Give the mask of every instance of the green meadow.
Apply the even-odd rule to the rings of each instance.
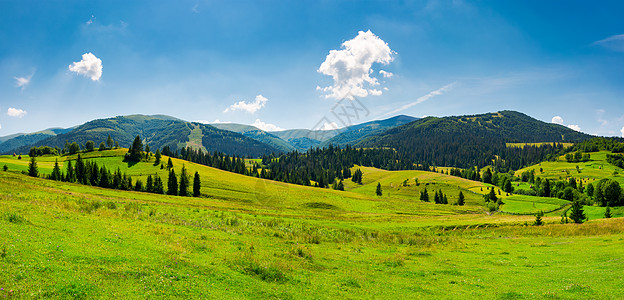
[[[29,177],[20,173],[27,169],[29,157],[1,156],[0,166],[7,165],[8,172],[0,173],[0,297],[79,299],[109,298],[200,299],[294,299],[298,298],[349,299],[491,298],[496,299],[552,298],[557,299],[612,299],[624,294],[624,279],[617,275],[622,269],[624,218],[601,219],[599,207],[585,207],[590,220],[583,224],[560,224],[560,213],[544,216],[546,226],[531,226],[534,216],[490,212],[485,208],[482,195],[488,191],[489,185],[437,173],[417,171],[389,171],[361,167],[364,174],[362,185],[345,180],[345,191],[299,186],[239,175],[172,158],[177,175],[184,164],[190,174],[198,172],[202,180],[201,197],[195,198],[106,189]],[[122,161],[125,149],[86,153],[82,156],[131,175],[134,180],[157,174],[166,181],[167,171],[151,161],[129,164]],[[511,195],[503,197],[502,211],[529,213],[565,206],[567,200]],[[453,204],[460,190],[466,195],[466,206],[440,205],[419,201],[420,192],[426,188],[432,200],[434,191],[442,190]],[[43,174],[50,173],[56,157],[37,157],[39,168]],[[376,183],[382,184],[383,196],[375,196]],[[77,156],[57,157],[61,165]],[[624,216],[622,211],[614,210],[615,216]]]

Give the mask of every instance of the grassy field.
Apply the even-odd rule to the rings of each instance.
[[[577,299],[582,298],[610,299],[624,293],[624,279],[612,275],[620,271],[623,263],[624,218],[594,220],[581,225],[559,223],[559,216],[545,217],[547,226],[522,226],[533,221],[534,217],[486,213],[480,202],[481,183],[429,172],[409,171],[392,172],[363,167],[364,181],[362,186],[345,180],[345,192],[291,185],[243,176],[185,162],[187,169],[202,175],[202,199],[111,190],[33,178],[14,172],[0,172],[0,298],[209,298],[229,299],[248,298],[264,299],[329,298],[496,298],[500,299],[539,298]],[[113,152],[91,153],[92,158],[139,177],[162,172],[152,163],[126,164]],[[464,190],[469,203],[465,207],[424,203],[416,198],[423,187],[443,190],[452,200],[454,191]],[[542,203],[540,197],[509,196],[505,202]],[[0,156],[0,165],[10,163],[9,170],[19,170],[23,162]],[[385,194],[380,197],[374,196],[374,187],[380,181]],[[38,158],[42,166],[55,158]],[[178,174],[183,162],[173,159]],[[407,187],[401,185],[409,177]]]
[[[544,162],[516,171],[515,175],[518,176],[525,171],[535,170],[535,175],[544,178],[556,180],[568,179],[572,177],[583,182],[584,186],[604,178],[609,178],[618,181],[620,185],[624,185],[624,170],[606,162],[606,154],[611,153],[607,151],[596,152],[590,153],[591,157],[590,161],[585,162],[571,163],[567,162],[563,156],[559,157],[557,161],[549,162]],[[577,171],[577,166],[579,167]]]

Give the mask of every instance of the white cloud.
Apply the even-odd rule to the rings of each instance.
[[[263,122],[259,119],[256,119],[254,123],[250,125],[256,127],[264,131],[280,131],[285,130],[273,124]]]
[[[82,60],[78,62],[74,62],[69,66],[69,70],[76,73],[84,76],[89,77],[94,81],[98,81],[102,75],[102,61],[91,53],[86,53],[82,55]]]
[[[318,72],[332,77],[334,82],[332,86],[322,88],[317,86],[317,89],[327,93],[324,97],[340,99],[344,98],[365,97],[370,94],[379,96],[382,92],[374,89],[369,89],[369,87],[379,85],[378,79],[370,76],[373,72],[371,68],[374,63],[380,63],[386,65],[393,61],[395,52],[390,49],[387,43],[382,40],[370,31],[360,31],[356,37],[343,43],[341,50],[331,50],[324,61],[319,68]]]
[[[16,87],[20,88],[23,90],[30,82],[33,75],[32,73],[31,75],[24,77],[14,77],[14,78],[16,82]]]
[[[224,110],[224,112],[228,112],[237,110],[241,110],[246,111],[253,114],[254,113],[260,109],[266,104],[268,100],[267,98],[262,96],[263,95],[257,95],[254,102],[252,102],[248,103],[244,101],[240,101],[236,103],[233,104]]]
[[[551,123],[562,125],[564,124],[564,121],[562,117],[558,116],[554,116],[551,121]]]
[[[27,114],[27,112],[21,109],[12,108],[8,108],[7,113],[8,116],[14,117],[21,118]]]
[[[322,130],[333,130],[338,129],[340,128],[337,123],[333,122],[325,122],[321,128],[319,129]]]
[[[621,132],[623,139],[624,137],[624,127],[622,127]]]
[[[198,8],[199,8],[199,4],[195,4],[192,8],[191,10],[195,13],[199,13],[200,12]]]
[[[442,95],[444,93],[451,89],[456,83],[457,82],[453,82],[453,83],[448,84],[436,90],[432,91],[425,95],[420,97],[413,102],[402,106],[397,109],[391,111],[381,116],[382,117],[393,115],[416,105],[426,101],[436,96]]]
[[[380,74],[385,78],[389,78],[393,76],[394,74],[390,72],[388,72],[384,70],[380,70],[379,73]]]
[[[593,45],[597,45],[613,51],[624,52],[624,34],[618,34],[620,35],[615,35],[605,38],[605,39],[594,42]]]
[[[579,131],[580,133],[581,129],[579,125],[567,125],[567,127],[576,131]]]
[[[218,119],[213,120],[215,121],[201,120],[197,120],[193,121],[193,122],[205,124],[228,124],[233,122],[227,121],[221,121]]]

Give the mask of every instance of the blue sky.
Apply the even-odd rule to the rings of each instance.
[[[519,1],[459,1],[95,1],[0,1],[0,136],[55,127],[70,127],[93,119],[132,114],[166,114],[190,121],[231,122],[283,129],[343,126],[332,110],[342,97],[354,99],[367,110],[350,121],[358,123],[399,114],[443,116],[482,113],[508,109],[520,111],[546,122],[557,122],[591,134],[624,136],[624,38],[624,2],[618,1]]]

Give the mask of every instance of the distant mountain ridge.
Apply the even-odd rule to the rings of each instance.
[[[325,147],[331,145],[343,147],[347,145],[354,145],[367,138],[383,132],[389,129],[408,123],[418,120],[418,118],[404,115],[400,115],[388,119],[372,121],[350,126],[339,130],[339,134],[328,139],[320,143],[319,147]]]
[[[174,150],[189,146],[212,152],[217,151],[226,153],[230,155],[249,156],[256,157],[265,154],[281,152],[278,149],[237,133],[198,123],[192,123],[168,116],[162,115],[147,116],[143,115],[130,115],[104,119],[94,120],[81,125],[68,132],[48,137],[31,144],[11,150],[18,153],[27,153],[32,146],[46,146],[63,148],[66,142],[70,143],[75,142],[83,146],[87,141],[94,141],[96,146],[101,142],[105,142],[109,135],[123,147],[129,147],[138,134],[152,149],[161,148],[167,146]]]
[[[490,165],[496,157],[512,151],[506,148],[506,143],[515,142],[580,142],[593,137],[587,134],[575,131],[564,126],[540,121],[518,112],[512,111],[499,112],[476,115],[441,117],[428,117],[400,126],[388,130],[380,134],[372,136],[356,144],[355,147],[386,147],[393,148],[405,157],[413,161],[427,163],[432,165],[466,167]]]

